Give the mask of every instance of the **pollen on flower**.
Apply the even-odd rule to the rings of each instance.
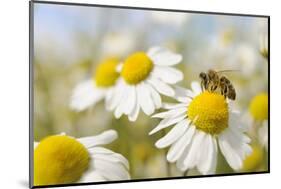
[[[268,118],[268,95],[266,93],[262,93],[254,97],[251,101],[250,105],[249,110],[251,114],[255,120],[260,121],[267,120]]]
[[[148,77],[153,68],[153,63],[151,59],[143,52],[138,52],[131,55],[125,60],[121,73],[121,75],[127,83],[132,85],[137,84],[142,81]]]
[[[102,87],[109,87],[114,85],[119,76],[119,74],[116,70],[116,66],[118,65],[118,59],[114,58],[110,58],[105,60],[100,64],[99,64],[97,68],[93,79],[95,80],[97,86]]]
[[[194,98],[190,104],[187,111],[187,114],[190,120],[192,120],[197,129],[201,130],[205,132],[213,135],[218,134],[228,127],[228,122],[229,116],[228,105],[225,99],[222,95],[216,93],[212,93],[205,91],[199,95]]]
[[[257,145],[252,145],[252,153],[249,155],[244,159],[243,166],[242,170],[245,171],[252,171],[258,168],[261,163],[262,163],[263,159],[263,150]]]
[[[57,184],[72,183],[78,181],[81,177],[84,172],[88,169],[90,158],[89,154],[86,148],[79,142],[75,139],[68,136],[56,135],[58,136],[51,136],[44,139],[40,143],[36,148],[34,152],[34,185],[46,185]]]

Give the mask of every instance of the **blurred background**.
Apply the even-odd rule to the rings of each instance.
[[[168,12],[110,8],[88,7],[59,5],[35,4],[34,21],[34,131],[35,141],[39,141],[44,137],[62,132],[75,137],[80,137],[98,134],[106,129],[115,129],[120,137],[109,146],[113,150],[124,155],[130,161],[130,171],[132,179],[145,178],[153,178],[182,175],[173,164],[167,164],[164,150],[157,149],[153,144],[161,137],[161,133],[151,136],[147,135],[160,121],[141,114],[135,123],[129,122],[125,116],[116,120],[111,112],[107,112],[104,107],[103,101],[88,110],[81,112],[72,111],[69,106],[72,91],[78,83],[92,76],[97,65],[103,59],[113,56],[124,58],[135,51],[145,51],[154,46],[163,46],[183,55],[183,61],[178,67],[184,74],[184,80],[179,84],[189,89],[190,81],[199,80],[198,74],[211,68],[217,70],[239,70],[239,72],[227,73],[237,92],[237,99],[232,105],[239,110],[246,126],[252,125],[251,117],[247,116],[250,102],[253,97],[262,92],[268,93],[267,30],[268,26],[266,18],[219,15]],[[250,171],[260,171],[267,170],[267,151],[263,149],[260,161]],[[220,154],[218,161],[217,173],[232,173],[233,171],[227,164]],[[191,170],[188,175],[198,175],[197,170]],[[171,170],[171,174],[167,175],[167,169]],[[168,102],[172,99],[163,98]]]

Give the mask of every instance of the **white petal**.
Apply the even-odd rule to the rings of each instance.
[[[259,139],[262,145],[265,146],[266,150],[268,149],[268,122],[266,121],[264,121],[263,125],[261,127],[258,131],[258,133]]]
[[[116,71],[120,73],[122,71],[123,63],[121,63],[116,66]]]
[[[172,145],[168,152],[167,156],[167,160],[170,162],[174,162],[178,160],[183,153],[185,149],[191,142],[196,129],[195,128],[194,126],[189,126],[187,130],[184,134],[177,142]]]
[[[172,144],[180,138],[185,132],[188,128],[189,126],[189,122],[188,124],[187,120],[184,120],[178,123],[170,130],[168,134],[156,142],[156,144],[155,144],[157,148],[164,148],[171,145]]]
[[[127,169],[129,169],[129,163],[126,158],[125,158],[121,155],[117,153],[109,154],[94,154],[96,153],[92,154],[92,157],[96,159],[99,159],[107,161],[114,163],[119,163],[123,164],[126,168]]]
[[[33,148],[35,149],[39,144],[39,142],[34,142]]]
[[[211,165],[212,165],[212,166],[208,174],[215,174],[216,172],[217,162],[218,150],[216,138],[212,137],[213,143],[213,147],[214,151],[213,154],[214,154]]]
[[[94,171],[93,169],[89,169],[86,173],[85,172],[79,182],[80,183],[96,182],[106,181],[106,179],[97,172],[99,171]]]
[[[118,135],[116,131],[112,130],[108,130],[98,135],[90,137],[85,137],[77,139],[80,142],[87,148],[90,148],[95,146],[108,144],[117,139]]]
[[[136,102],[137,104],[137,100],[136,87],[134,86],[129,86],[127,91],[128,95],[127,100],[123,103],[125,103],[125,108],[124,113],[127,115],[132,113],[130,112],[133,112]]]
[[[205,150],[206,148],[206,146],[202,146],[202,142],[206,136],[206,134],[204,132],[200,131],[197,130],[194,136],[193,140],[191,144],[190,149],[184,161],[184,165],[185,165],[187,169],[190,169],[196,166],[198,162],[201,152]]]
[[[115,118],[119,119],[126,110],[129,107],[126,107],[129,93],[128,94],[129,86],[125,85],[124,86],[123,91],[120,91],[118,92],[122,94],[122,97],[121,97],[119,102],[118,105],[117,105],[115,110],[114,113]]]
[[[180,156],[177,157],[176,166],[181,172],[182,170],[182,172],[187,170],[187,167],[184,163],[184,161],[186,157],[190,150],[191,145],[190,143],[186,146],[184,146],[186,147],[182,149]]]
[[[107,154],[108,155],[116,153],[108,149],[103,147],[97,146],[98,147],[93,147],[89,149],[88,148],[89,153],[94,154]]]
[[[95,87],[93,80],[87,80],[79,84],[74,88],[71,98],[70,106],[73,110],[80,111],[84,110],[90,106],[92,106],[96,104],[96,103],[104,98],[105,94],[105,89],[103,89]]]
[[[111,103],[114,97],[114,88],[110,88],[106,93],[105,98],[105,106],[107,110],[110,110]]]
[[[191,87],[195,95],[195,96],[200,94],[202,91],[200,84],[197,82],[193,81],[191,84]]]
[[[170,84],[174,84],[182,80],[183,80],[183,73],[180,71],[176,69],[171,67],[155,66],[152,73],[151,74],[165,82]]]
[[[198,164],[197,166],[199,171],[204,175],[209,174],[213,172],[212,168],[215,166],[213,166],[214,160],[212,159],[215,159],[217,155],[216,153],[215,155],[215,147],[214,145],[212,136],[209,134],[208,133],[202,142],[202,146],[203,146],[205,150],[202,149],[201,155],[200,155]]]
[[[156,78],[150,77],[147,81],[160,93],[167,96],[174,96],[175,93],[172,87],[171,87],[162,81]]]
[[[149,57],[150,56],[157,54],[159,51],[160,53],[162,48],[158,46],[153,46],[155,47],[151,47],[148,51],[147,53]]]
[[[186,109],[188,104],[186,103],[162,103],[162,108],[165,109],[173,109],[177,108],[186,107]]]
[[[151,135],[163,129],[172,125],[181,121],[186,118],[186,114],[182,114],[184,115],[180,115],[176,117],[167,118],[162,120],[149,134],[150,135]]]
[[[93,159],[93,168],[95,168],[102,176],[108,180],[126,180],[130,179],[130,176],[124,166],[118,163],[113,163],[105,160],[97,159]]]
[[[167,118],[176,117],[182,115],[187,112],[187,108],[185,107],[180,107],[182,108],[177,108],[167,111],[158,113],[153,115],[152,118]]]
[[[230,166],[235,170],[237,170],[241,169],[243,161],[244,158],[251,153],[251,148],[243,139],[244,134],[242,133],[239,134],[232,131],[232,129],[228,128],[219,136],[219,145],[222,152]]]
[[[154,112],[155,109],[154,104],[151,98],[150,91],[147,87],[147,84],[141,83],[139,84],[138,84],[136,88],[137,88],[137,92],[138,98],[137,96],[140,106],[145,114],[150,115]]]
[[[229,126],[232,128],[236,130],[237,129],[238,129],[243,132],[247,132],[249,129],[249,127],[243,124],[242,125],[241,118],[241,114],[239,112],[235,112],[231,111],[229,115]]]
[[[128,115],[129,121],[136,121],[137,118],[140,110],[140,107],[139,102],[137,97],[135,106],[132,112],[130,112],[132,113]]]
[[[146,85],[149,90],[150,90],[150,94],[156,109],[158,109],[162,106],[162,102],[161,98],[159,94],[156,90],[157,89],[155,89],[151,86],[150,85],[148,82],[147,85]]]
[[[191,102],[192,98],[194,97],[194,93],[191,91],[187,89],[181,88],[183,87],[176,86],[174,87],[175,93],[175,99],[179,101],[184,103],[188,103]]]
[[[152,59],[153,63],[157,65],[168,66],[175,65],[179,63],[182,59],[182,56],[179,54],[174,53],[164,48],[156,47],[149,49],[148,54],[148,56]]]
[[[121,79],[120,78],[117,82],[116,87],[114,87],[113,96],[111,100],[109,101],[107,109],[112,110],[116,108],[119,104],[123,96],[123,92],[125,91],[126,86],[125,82]]]

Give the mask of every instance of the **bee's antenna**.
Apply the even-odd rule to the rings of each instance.
[[[228,72],[240,72],[242,70],[221,70],[216,72],[219,72],[217,73]]]

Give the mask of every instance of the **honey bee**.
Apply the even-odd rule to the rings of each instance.
[[[221,94],[226,98],[228,98],[232,100],[235,100],[236,98],[236,93],[235,89],[229,79],[225,76],[221,76],[220,73],[224,72],[233,71],[237,71],[235,70],[226,70],[220,71],[208,70],[208,72],[207,73],[201,72],[199,75],[199,76],[201,80],[201,86],[202,90],[207,90],[211,92],[213,92],[219,89]]]

